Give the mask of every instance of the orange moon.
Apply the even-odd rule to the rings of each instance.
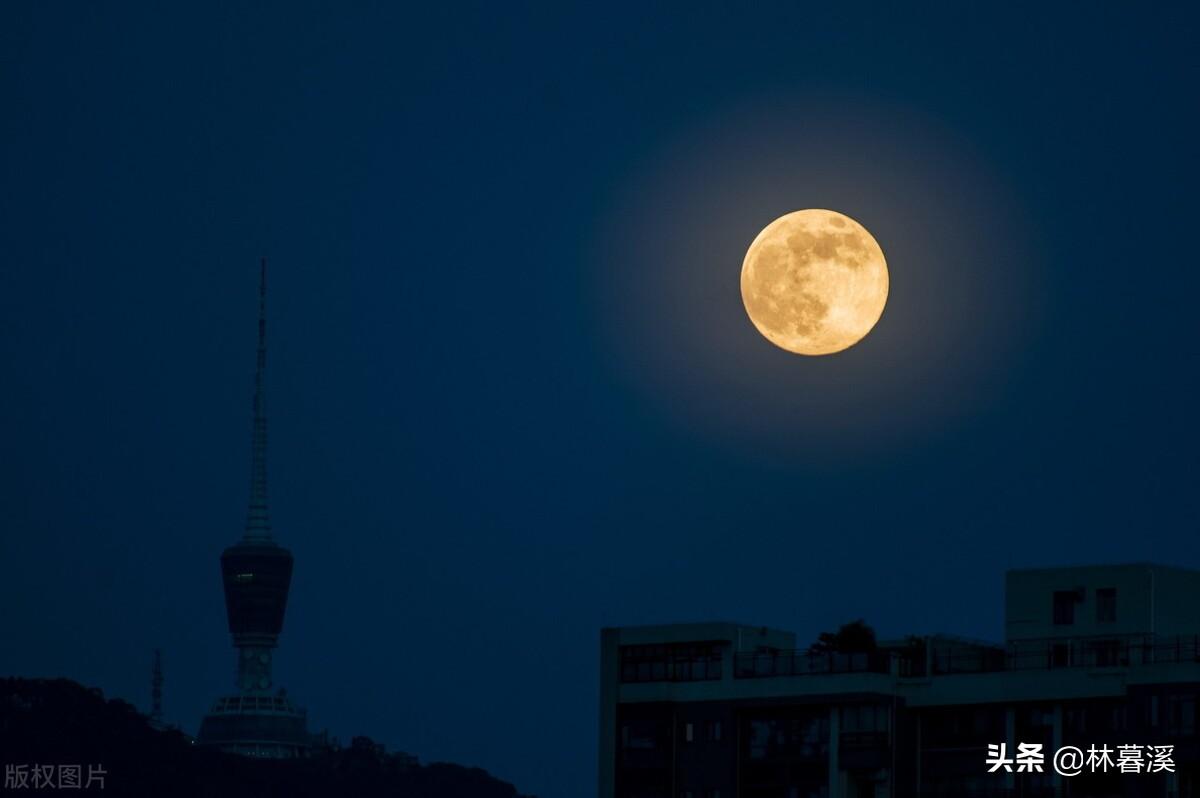
[[[741,271],[741,294],[748,316],[760,333],[770,342],[790,352],[805,355],[825,355],[845,350],[865,337],[880,319],[888,297],[889,276],[884,254],[874,237],[858,222],[842,213],[821,209],[807,209],[786,214],[767,225],[749,246]]]

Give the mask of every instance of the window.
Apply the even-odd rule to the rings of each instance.
[[[1053,623],[1056,625],[1072,625],[1074,622],[1074,612],[1077,594],[1077,591],[1055,591],[1053,595]]]
[[[1068,667],[1070,664],[1070,645],[1066,643],[1055,643],[1051,648],[1050,665],[1055,668]]]
[[[767,717],[749,718],[743,743],[748,750],[748,758],[752,760],[795,763],[798,759],[807,762],[825,762],[828,756],[829,744],[829,718],[825,711],[798,709],[783,715],[772,713]]]
[[[1167,733],[1181,736],[1192,736],[1195,732],[1196,722],[1196,703],[1194,695],[1170,695],[1168,705],[1168,720],[1170,727]]]
[[[722,730],[720,721],[709,721],[707,725],[707,735],[709,740],[715,742],[719,742],[721,739]]]
[[[1116,588],[1101,588],[1096,591],[1096,621],[1099,623],[1114,623],[1116,620]]]
[[[685,726],[685,738],[686,742],[693,742],[694,738],[694,727],[692,723],[686,723]]]
[[[841,711],[841,731],[846,732],[873,732],[886,730],[888,721],[886,707],[867,704],[843,707]]]
[[[626,682],[718,680],[722,678],[722,659],[725,646],[723,642],[689,643],[622,646],[620,650],[621,672],[621,681]]]
[[[1112,667],[1127,664],[1120,641],[1116,640],[1099,640],[1091,643],[1091,650],[1093,660],[1092,664],[1098,667]]]
[[[625,750],[654,750],[658,748],[657,731],[654,723],[649,721],[634,721],[621,727],[621,747]]]

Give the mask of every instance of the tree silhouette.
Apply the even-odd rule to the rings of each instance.
[[[867,653],[875,651],[877,647],[875,632],[862,618],[841,625],[836,632],[822,632],[817,639],[809,648],[810,653]]]

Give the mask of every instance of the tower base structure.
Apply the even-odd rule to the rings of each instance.
[[[261,758],[284,759],[307,756],[312,746],[312,737],[308,731],[306,711],[294,705],[283,690],[276,694],[244,694],[221,697],[215,701],[210,711],[202,720],[197,740],[197,744],[215,747],[230,753]]]

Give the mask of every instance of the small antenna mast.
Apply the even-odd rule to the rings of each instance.
[[[162,691],[164,679],[163,677],[161,649],[154,649],[154,662],[151,689],[152,703],[150,717],[151,723],[156,726],[162,726]]]

